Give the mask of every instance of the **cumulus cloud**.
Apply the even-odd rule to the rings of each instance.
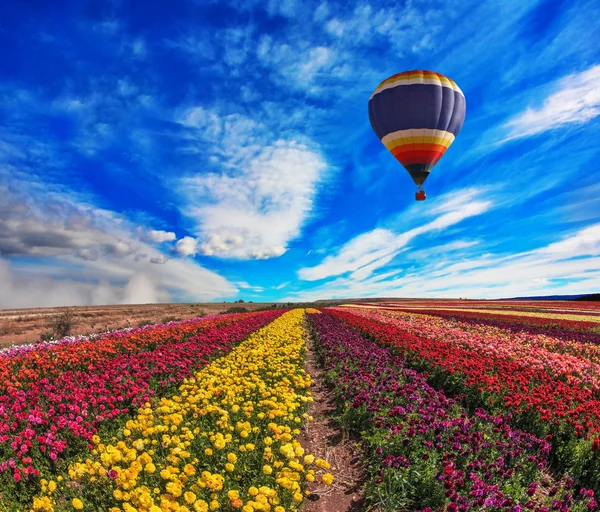
[[[539,108],[530,107],[507,122],[505,126],[509,131],[507,140],[530,136],[569,124],[583,124],[600,115],[600,89],[598,85],[600,78],[600,64],[581,72],[572,74],[563,78],[557,82],[552,93],[544,99],[542,104]]]
[[[76,202],[69,196],[60,196],[37,185],[35,190],[29,189],[26,184],[20,182],[18,187],[9,188],[5,186],[0,191],[0,283],[0,307],[25,307],[190,300],[205,301],[228,297],[237,294],[237,288],[223,277],[189,260],[170,259],[139,237],[141,232],[125,219],[114,213]],[[17,256],[29,256],[26,264],[7,260]],[[172,238],[162,232],[161,238]]]
[[[176,241],[176,235],[174,232],[170,232],[159,230],[150,230],[148,233],[149,238],[153,241],[157,243],[161,243],[171,241]]]
[[[195,107],[182,114],[179,122],[195,129],[199,139],[213,141],[214,157],[222,169],[218,172],[205,172],[182,179],[181,191],[185,198],[185,213],[196,221],[198,246],[190,240],[184,244],[190,255],[197,251],[205,255],[242,259],[265,259],[280,256],[285,253],[289,242],[300,235],[302,226],[311,212],[318,185],[327,168],[321,154],[302,142],[281,140],[270,142],[268,132],[264,126],[249,118],[239,115],[231,115],[221,118],[216,113],[200,107]]]
[[[116,258],[122,258],[136,252],[130,240],[124,238],[113,232],[107,231],[103,226],[110,218],[108,212],[98,211],[94,213],[84,208],[79,208],[67,202],[49,200],[41,207],[5,187],[0,187],[0,255],[7,257],[22,256],[52,257],[70,255],[89,261],[96,260],[103,255]]]
[[[197,254],[197,240],[191,237],[187,236],[177,241],[175,251],[180,255],[185,257],[189,256],[193,256]]]

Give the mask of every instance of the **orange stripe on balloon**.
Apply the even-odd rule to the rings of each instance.
[[[436,144],[420,143],[415,143],[411,144],[400,145],[392,149],[391,151],[394,156],[397,156],[405,153],[408,151],[428,151],[439,152],[443,155],[447,149],[445,146]]]

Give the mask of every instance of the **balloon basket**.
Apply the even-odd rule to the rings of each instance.
[[[420,190],[416,192],[415,199],[418,201],[424,201],[426,198],[426,194],[424,190]]]

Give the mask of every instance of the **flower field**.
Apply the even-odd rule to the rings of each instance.
[[[529,509],[544,510],[568,507],[573,510],[594,510],[597,506],[584,489],[580,494],[584,498],[573,502],[572,480],[566,476],[547,494],[538,493],[550,449],[549,443],[510,426],[510,415],[493,416],[478,408],[471,415],[455,401],[428,385],[422,374],[406,368],[402,358],[391,355],[388,348],[377,346],[330,315],[311,315],[310,319],[329,378],[340,398],[342,418],[348,427],[362,434],[368,451],[370,480],[368,494],[373,502],[385,510],[465,510],[481,508],[513,510]]]
[[[598,508],[594,495],[600,490],[600,345],[591,332],[489,322],[489,312],[468,311],[457,304],[449,311],[403,310],[387,305],[267,311],[213,316],[8,349],[0,353],[0,510],[15,511],[236,511],[313,511],[305,498],[344,492],[344,478],[336,479],[338,467],[307,452],[303,429],[310,428],[313,378],[304,370],[309,345],[322,369],[316,380],[331,391],[336,407],[331,420],[360,443],[365,477],[360,486],[369,510],[394,511],[535,510],[592,511]],[[337,510],[332,497],[324,510]]]
[[[598,435],[600,424],[600,385],[599,346],[595,344],[554,338],[522,331],[517,332],[471,323],[466,324],[435,317],[372,309],[352,308],[330,310],[332,315],[389,347],[413,368],[426,373],[429,382],[454,394],[463,395],[465,403],[471,407],[483,407],[496,414],[509,413],[513,415],[512,425],[551,441],[551,459],[559,466],[565,468],[575,476],[577,482],[597,489],[600,484],[597,449],[600,445]]]

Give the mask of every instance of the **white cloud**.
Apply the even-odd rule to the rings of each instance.
[[[444,258],[429,262],[425,261],[423,265],[410,271],[398,270],[368,277],[361,275],[337,278],[312,290],[293,294],[281,300],[314,300],[320,298],[381,297],[449,297],[494,298],[536,295],[594,293],[600,289],[600,224],[595,224],[579,230],[560,240],[534,250],[508,255],[472,253],[469,246],[455,247]]]
[[[531,107],[507,122],[505,126],[509,131],[507,140],[534,135],[549,130],[555,129],[568,124],[584,124],[600,114],[600,88],[597,84],[600,80],[600,64],[585,71],[567,76],[558,81],[552,93],[544,99],[542,106],[538,108]]]
[[[180,255],[185,257],[189,256],[193,256],[197,254],[197,240],[188,236],[186,236],[176,242],[176,252]]]
[[[240,289],[247,290],[257,293],[260,293],[264,291],[264,287],[251,285],[248,283],[243,281],[241,282],[235,282],[234,284],[240,288]]]
[[[0,307],[25,307],[181,300],[214,300],[235,295],[238,289],[223,277],[198,265],[191,260],[169,259],[151,244],[145,243],[140,235],[152,232],[137,228],[118,214],[78,202],[74,197],[58,193],[37,183],[33,188],[25,182],[16,182],[0,191],[0,244]],[[9,261],[6,257],[27,256],[26,262]]]
[[[219,166],[220,172],[204,172],[182,179],[181,192],[184,197],[184,213],[195,221],[199,252],[205,255],[242,259],[265,259],[280,256],[285,253],[289,242],[300,235],[302,226],[312,211],[317,185],[323,178],[327,166],[320,154],[306,144],[291,140],[274,140],[265,126],[249,118],[237,114],[221,117],[203,108],[194,107],[180,115],[180,122],[196,129],[193,134],[200,141],[211,142],[212,157]]]
[[[157,243],[162,243],[176,240],[176,234],[173,232],[169,232],[161,230],[150,230],[148,233],[149,238],[153,241]]]
[[[430,232],[444,229],[458,223],[467,218],[481,214],[490,209],[492,203],[488,201],[478,201],[458,202],[451,197],[433,205],[430,210],[430,214],[442,214],[428,223],[401,233],[379,228],[359,235],[342,246],[337,254],[328,256],[317,266],[299,269],[298,275],[300,279],[312,281],[352,272],[351,279],[362,280],[369,276],[376,270],[386,265],[401,252],[404,247],[417,236]],[[465,194],[460,194],[463,199]]]
[[[348,74],[348,68],[343,65],[347,59],[347,55],[340,51],[324,46],[311,46],[299,41],[293,41],[282,43],[269,36],[262,36],[256,49],[257,59],[269,68],[272,77],[275,81],[288,88],[299,90],[307,94],[316,95],[321,93],[326,85],[332,83],[332,77]]]
[[[600,254],[600,224],[596,224],[583,229],[578,232],[574,235],[569,236],[562,240],[551,244],[538,252],[541,255],[552,255],[556,257],[570,258],[574,255],[583,256],[594,256]]]

